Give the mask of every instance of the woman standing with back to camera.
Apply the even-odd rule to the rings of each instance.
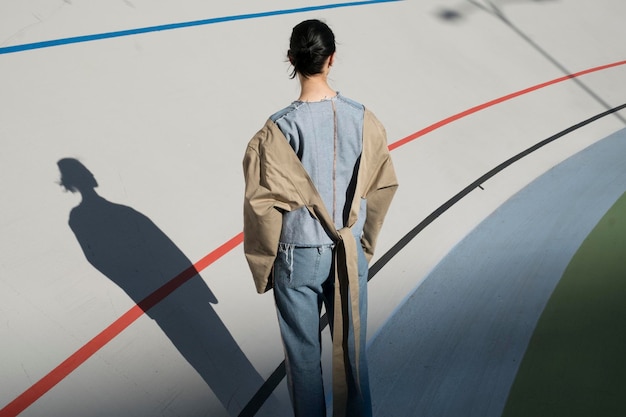
[[[259,294],[273,288],[279,324],[285,352],[288,385],[295,416],[327,416],[320,358],[321,350],[320,321],[321,305],[325,306],[332,332],[333,346],[333,416],[368,416],[372,414],[366,357],[367,293],[368,263],[373,254],[377,237],[397,186],[397,181],[387,146],[385,130],[373,114],[362,105],[345,97],[328,85],[328,73],[335,60],[335,40],[332,30],[320,20],[308,20],[294,26],[287,58],[293,67],[292,78],[298,77],[301,87],[299,99],[272,115],[261,130],[249,142],[243,162],[246,185],[244,205],[244,250]]]

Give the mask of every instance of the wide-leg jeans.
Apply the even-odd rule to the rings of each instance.
[[[320,358],[321,350],[320,313],[324,304],[331,325],[333,321],[334,284],[332,245],[309,247],[298,247],[293,245],[281,244],[274,265],[274,293],[280,329],[284,347],[288,387],[296,417],[326,417],[326,405]],[[371,417],[371,403],[366,353],[367,303],[367,286],[368,264],[361,247],[357,244],[358,248],[360,319],[361,327],[360,336],[359,373],[360,383],[358,387],[352,382],[348,387],[347,417]],[[354,336],[350,330],[349,339],[349,351],[352,373],[356,373],[355,367]]]

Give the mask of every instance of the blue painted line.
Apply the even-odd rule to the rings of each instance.
[[[369,0],[365,1],[360,1],[322,5],[281,10],[237,15],[213,18],[179,23],[167,24],[148,27],[81,36],[31,43],[0,48],[0,55],[64,45],[128,36],[153,32],[171,30],[226,22],[259,18],[282,15],[300,13],[323,10],[367,5],[381,3],[397,2],[403,0]]]

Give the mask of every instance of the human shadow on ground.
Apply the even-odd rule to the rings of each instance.
[[[185,255],[149,218],[130,207],[110,202],[96,193],[97,181],[90,171],[77,159],[65,158],[57,162],[62,177],[60,183],[67,190],[80,193],[82,197],[80,204],[72,209],[69,218],[69,226],[74,233],[89,263],[121,288],[152,318],[182,355],[206,382],[231,416],[239,413],[264,381],[249,361],[211,305],[217,303],[216,297]],[[182,279],[183,284],[176,288]]]

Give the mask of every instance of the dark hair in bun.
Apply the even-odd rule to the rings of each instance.
[[[324,64],[329,56],[335,52],[335,38],[333,32],[325,23],[315,19],[301,22],[293,28],[290,40],[290,46],[287,55],[290,62],[293,66],[293,70],[290,78],[294,78],[296,74],[300,74],[306,77],[317,74],[322,72]]]

